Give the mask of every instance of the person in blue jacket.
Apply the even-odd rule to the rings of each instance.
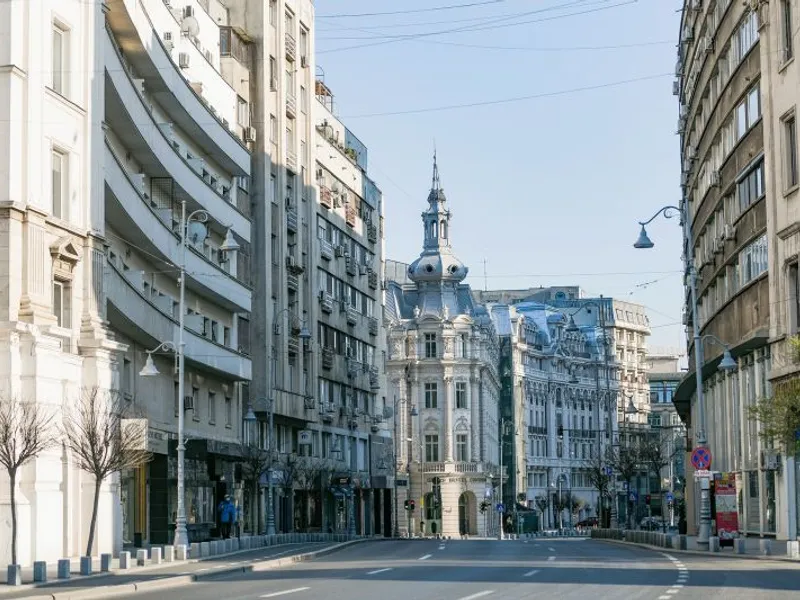
[[[231,528],[236,518],[236,506],[232,503],[229,495],[225,495],[223,501],[219,504],[218,509],[220,516],[221,527],[220,527],[222,538],[226,539],[230,538]]]

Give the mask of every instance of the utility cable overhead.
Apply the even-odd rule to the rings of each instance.
[[[529,100],[567,95],[569,94],[608,88],[655,79],[669,77],[674,77],[674,73],[668,72],[658,74],[648,75],[630,79],[589,86],[578,87],[569,89],[500,99],[442,106],[375,113],[368,113],[344,116],[343,119],[368,118],[426,113],[504,104]]]
[[[543,18],[533,19],[507,23],[516,17],[505,17],[488,22],[484,25],[473,25],[422,33],[408,34],[397,36],[372,36],[383,38],[378,41],[335,48],[334,49],[317,51],[317,54],[326,54],[407,41],[453,33],[482,31],[507,27],[513,27],[527,24],[543,22],[588,14],[620,7],[637,3],[639,0],[627,0],[611,5]],[[516,16],[538,14],[562,9],[569,5],[560,5],[560,6],[534,10]],[[571,4],[581,4],[582,0]],[[610,0],[602,0],[603,3]],[[360,39],[370,39],[368,38],[356,38]]]
[[[356,18],[410,14],[445,11],[504,3],[508,0],[482,0],[479,1],[418,9],[411,9],[396,11],[377,12],[367,13],[342,13],[326,15],[316,15],[316,18],[321,19]]]

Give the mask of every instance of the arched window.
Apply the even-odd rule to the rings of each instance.
[[[438,235],[438,228],[437,223],[438,222],[434,221],[431,224],[432,232],[431,237],[435,239]]]
[[[440,225],[440,237],[443,239],[447,239],[447,224],[446,220],[441,220]]]

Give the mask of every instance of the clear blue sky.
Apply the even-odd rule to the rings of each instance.
[[[637,221],[649,218],[661,205],[678,203],[680,197],[676,99],[671,93],[679,18],[680,0],[436,0],[317,0],[317,59],[335,96],[340,118],[369,148],[370,172],[385,194],[387,257],[409,262],[419,254],[422,242],[421,214],[430,184],[432,152],[435,138],[442,180],[453,214],[452,234],[455,252],[471,269],[469,284],[483,288],[483,259],[487,261],[489,288],[577,284],[593,295],[603,294],[642,303],[650,309],[653,346],[684,346],[681,324],[680,229],[676,219],[655,221],[649,229],[656,247],[648,252],[631,248],[638,234]],[[437,111],[370,117],[366,115],[485,102],[593,87],[597,88],[512,102]],[[400,35],[409,36],[467,27],[477,29],[376,44]],[[423,10],[415,13],[327,18],[334,15]],[[656,75],[665,76],[619,85],[599,86]],[[434,12],[431,8],[466,4],[475,6]]]

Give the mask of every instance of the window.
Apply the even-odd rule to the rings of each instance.
[[[765,193],[764,180],[764,163],[762,159],[758,164],[745,174],[743,178],[738,181],[737,190],[739,198],[739,207],[742,212],[762,197]]]
[[[68,33],[64,28],[54,23],[52,37],[52,89],[59,94],[66,96],[67,92],[67,74],[68,48],[67,44],[68,38]]]
[[[791,7],[791,0],[781,0],[780,5],[780,10],[781,28],[780,32],[781,40],[781,62],[785,62],[789,60],[793,57],[793,33]]]
[[[232,398],[225,396],[225,406],[224,404],[225,411],[225,424],[229,429],[232,425],[232,421],[233,405]]]
[[[269,0],[269,21],[272,26],[276,26],[277,18],[277,0]]]
[[[200,419],[199,399],[200,391],[198,387],[192,387],[192,395],[193,417],[193,421],[199,421]]]
[[[468,408],[467,403],[467,382],[460,381],[455,383],[456,408],[464,409]]]
[[[760,87],[758,83],[752,88],[751,88],[736,108],[736,136],[737,140],[742,138],[754,125],[761,116],[760,97]]]
[[[439,461],[439,438],[438,434],[425,434],[425,458],[426,462],[435,462]]]
[[[425,354],[425,358],[437,358],[437,352],[436,333],[424,333]]]
[[[277,137],[278,133],[277,122],[275,115],[270,115],[270,140],[273,144],[277,144]]]
[[[793,114],[783,121],[784,137],[785,173],[785,183],[784,188],[788,189],[798,184],[798,167],[796,123],[796,116]]]
[[[798,270],[798,263],[792,263],[788,269],[788,274],[789,322],[789,333],[797,333],[800,328],[800,278]]]
[[[305,115],[308,111],[308,95],[307,90],[305,86],[300,86],[300,104],[301,112]]]
[[[215,424],[216,420],[216,393],[209,390],[208,395],[208,418],[209,424]]]
[[[71,286],[69,282],[56,279],[53,283],[53,310],[57,320],[57,327],[67,328],[71,328]]]
[[[468,358],[468,347],[467,336],[463,334],[460,338],[461,346],[461,357],[464,358]]]
[[[301,61],[306,61],[308,56],[308,41],[309,37],[308,30],[301,26],[300,31],[300,53]],[[302,66],[306,66],[304,63]]]
[[[275,57],[271,56],[269,58],[269,65],[270,87],[271,91],[277,91],[277,63]]]
[[[67,172],[68,162],[67,155],[61,151],[53,149],[51,156],[52,205],[52,216],[66,220],[68,216]]]
[[[242,98],[237,96],[237,121],[240,126],[245,127],[249,127],[250,123],[249,106],[247,102]]]
[[[438,408],[438,384],[434,382],[435,383],[424,383],[425,408],[430,409],[434,409]]]
[[[758,238],[742,249],[739,255],[739,282],[742,287],[763,273],[767,271],[768,267],[767,242],[766,234]]]
[[[468,448],[468,434],[456,434],[456,446],[455,444],[456,455],[455,460],[461,462],[465,462],[469,461]]]

